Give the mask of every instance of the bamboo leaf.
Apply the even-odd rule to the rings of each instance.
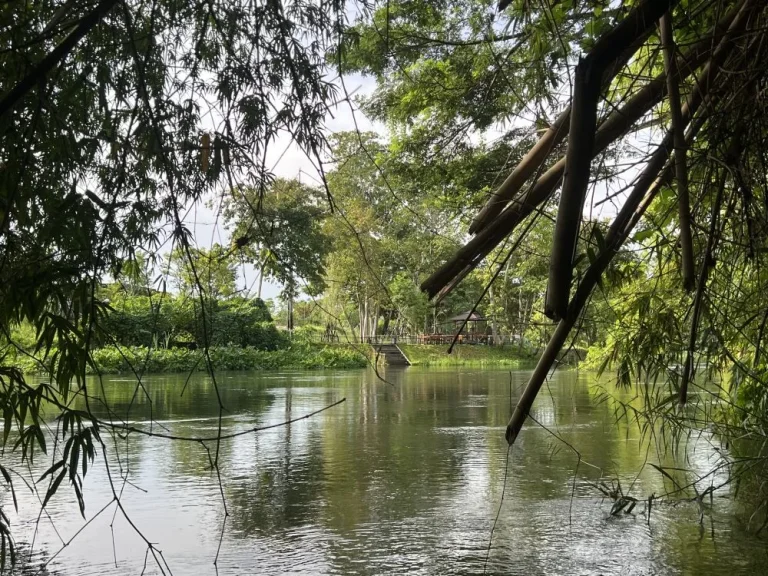
[[[58,488],[65,476],[67,471],[64,467],[49,488],[47,492],[43,502],[42,507],[45,508],[50,499],[56,492]]]

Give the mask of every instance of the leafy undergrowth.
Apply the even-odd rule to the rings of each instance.
[[[209,351],[214,370],[226,371],[247,370],[302,369],[337,369],[360,368],[367,366],[368,362],[364,354],[353,346],[341,344],[329,345],[301,343],[285,349],[270,351],[236,347],[214,347]],[[92,351],[92,358],[102,374],[116,374],[137,372],[148,373],[164,373],[206,371],[206,363],[202,350],[170,349],[149,349],[145,347],[131,347],[119,348],[109,346]],[[15,365],[27,374],[46,373],[45,364],[28,357],[17,356]],[[89,366],[88,373],[94,373],[93,369]]]
[[[514,346],[495,347],[476,345],[462,345],[456,346],[451,354],[447,354],[447,345],[413,345],[401,344],[400,348],[410,361],[412,365],[421,366],[453,365],[458,366],[481,365],[515,366],[531,360],[530,355]]]

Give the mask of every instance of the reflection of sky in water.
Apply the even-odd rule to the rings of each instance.
[[[310,419],[221,442],[219,457],[227,515],[218,574],[482,574],[493,520],[498,511],[506,471],[506,489],[489,556],[488,574],[709,574],[764,573],[767,548],[730,515],[730,501],[715,497],[715,510],[706,512],[704,533],[700,533],[697,505],[657,506],[648,522],[641,502],[632,514],[609,518],[611,502],[603,500],[592,483],[616,477],[640,499],[669,487],[659,473],[648,466],[638,475],[646,455],[636,428],[617,427],[610,407],[596,404],[587,374],[563,373],[555,376],[534,407],[533,416],[551,431],[528,425],[521,434],[505,468],[507,449],[503,434],[510,407],[510,387],[514,403],[529,374],[505,371],[409,368],[384,374],[392,385],[378,382],[372,372],[227,374],[219,379],[224,406],[222,433],[229,434],[297,418],[345,397],[348,401]],[[121,462],[113,457],[110,469],[131,519],[162,550],[174,574],[211,574],[225,516],[218,480],[208,467],[216,443],[172,442],[135,435],[117,442]],[[185,377],[147,378],[148,397],[130,404],[134,389],[124,378],[104,383],[109,407],[147,430],[151,404],[155,430],[183,436],[216,435],[219,409],[212,384],[196,375],[181,397]],[[64,574],[141,574],[147,546],[112,508],[93,521],[57,558],[52,568]],[[42,516],[34,547],[45,551],[33,563],[50,556],[83,525],[71,488],[64,484],[49,506],[50,520]],[[702,434],[689,443],[680,462],[661,454],[662,461],[704,475],[718,462],[711,436]],[[31,541],[40,502],[17,482],[21,513],[11,518],[17,541]],[[111,500],[102,459],[85,479],[88,518]],[[576,455],[553,437],[554,432],[581,451],[582,461],[576,472]],[[38,479],[51,461],[36,460],[28,479]],[[129,483],[119,484],[120,467],[128,472]],[[159,573],[149,558],[147,574]],[[9,494],[4,495],[4,510],[11,510]],[[649,461],[660,461],[652,449]]]

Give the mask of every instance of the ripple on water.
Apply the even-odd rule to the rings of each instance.
[[[602,499],[592,483],[621,474],[622,484],[640,497],[664,491],[664,479],[650,469],[639,474],[646,453],[636,437],[616,427],[609,407],[593,403],[589,379],[573,373],[555,374],[548,394],[536,401],[536,417],[579,449],[583,460],[576,471],[576,456],[543,428],[527,427],[509,452],[503,435],[510,407],[530,371],[410,370],[398,371],[396,386],[382,385],[371,372],[229,374],[218,383],[227,411],[221,421],[226,434],[296,418],[346,396],[346,404],[293,424],[220,442],[172,442],[132,434],[111,444],[111,471],[132,521],[160,549],[175,575],[216,574],[212,561],[219,552],[218,574],[382,574],[453,575],[482,574],[488,556],[487,574],[707,574],[766,573],[765,540],[752,536],[730,516],[730,501],[718,499],[700,534],[696,505],[659,506],[647,520],[641,503],[632,514],[609,518],[610,502]],[[67,576],[141,574],[147,547],[119,513],[114,523],[116,548],[112,550],[112,508],[92,522],[54,561],[51,568]],[[182,397],[184,377],[147,378],[154,419],[174,434],[193,437],[215,435],[218,428],[218,400],[204,377],[194,376]],[[50,505],[51,522],[66,539],[83,526],[71,488],[64,483]],[[86,477],[86,514],[88,518],[112,498],[102,460]],[[19,489],[20,513],[11,517],[18,542],[32,541],[40,501]],[[44,562],[62,546],[50,522],[42,518],[31,563]],[[122,380],[105,381],[106,401],[117,414],[125,414],[133,396]],[[706,437],[684,465],[701,474],[711,466],[713,454]],[[35,459],[30,478],[38,479],[51,460]],[[223,485],[209,464],[218,457]],[[160,573],[149,556],[147,575]],[[122,487],[121,469],[131,482]],[[137,411],[134,422],[147,426]],[[4,511],[12,510],[6,493]]]

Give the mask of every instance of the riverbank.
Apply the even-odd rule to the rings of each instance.
[[[447,353],[448,346],[442,345],[428,345],[398,344],[400,348],[413,366],[496,366],[513,367],[532,362],[534,357],[515,346],[496,347],[476,345],[457,345],[451,354]]]
[[[359,347],[347,344],[320,344],[300,343],[281,350],[268,351],[247,347],[211,347],[209,353],[214,370],[227,371],[294,369],[340,369],[363,368],[370,363]],[[202,372],[207,371],[206,360],[202,350],[190,350],[182,348],[154,349],[143,347],[120,347],[109,346],[93,350],[92,357],[100,374],[163,373]],[[43,374],[47,370],[41,363],[25,356],[18,356],[14,364],[26,374]],[[96,373],[94,369],[89,366],[88,373]]]
[[[317,370],[328,369],[355,369],[368,367],[374,356],[373,350],[367,345],[340,343],[330,344],[299,342],[280,350],[260,350],[249,347],[211,347],[209,353],[214,370],[225,371],[260,371],[286,369]],[[205,357],[202,350],[190,350],[183,348],[169,348],[123,347],[108,346],[92,351],[92,357],[100,374],[164,373],[203,372],[207,370]],[[401,344],[400,348],[413,366],[462,366],[515,367],[533,362],[533,357],[516,347],[456,346],[452,354],[447,354],[447,345],[411,345]],[[13,364],[27,374],[46,374],[45,363],[18,354]],[[97,372],[89,365],[86,372],[92,374]]]

